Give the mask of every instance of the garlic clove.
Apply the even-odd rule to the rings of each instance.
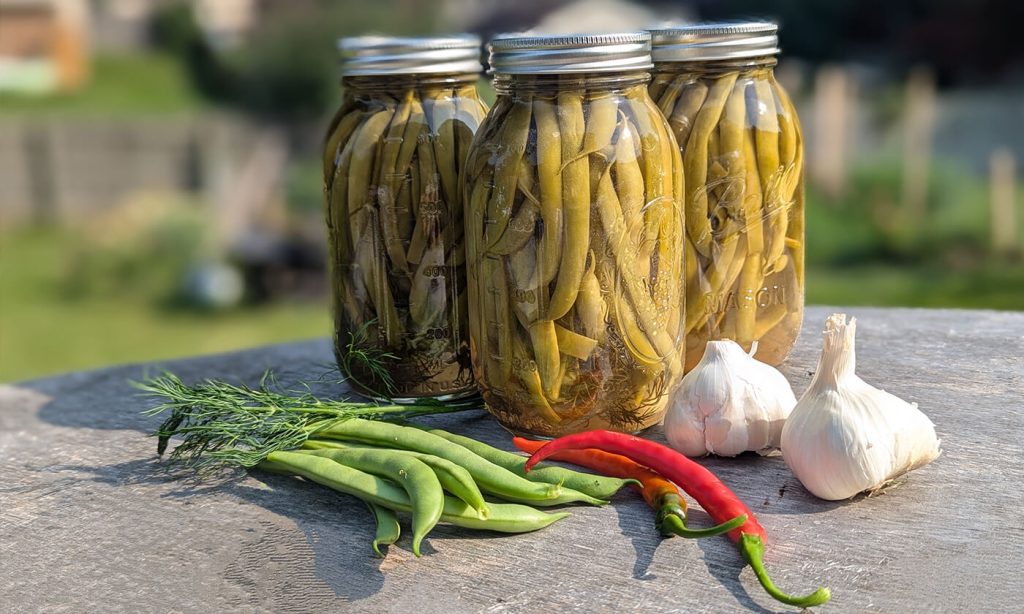
[[[864,491],[877,489],[889,480],[930,462],[938,456],[940,443],[931,420],[914,405],[868,384],[855,374],[855,318],[848,323],[844,314],[834,314],[827,319],[823,350],[814,378],[790,415],[783,429],[781,443],[784,460],[799,480],[812,494],[827,500],[845,499]]]

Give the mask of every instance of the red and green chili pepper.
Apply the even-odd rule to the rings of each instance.
[[[664,477],[624,456],[594,449],[580,450],[564,450],[551,456],[552,460],[566,462],[594,470],[606,476],[637,480],[641,484],[633,484],[656,514],[656,527],[665,535],[676,535],[686,538],[700,538],[716,536],[741,526],[747,519],[747,515],[741,515],[721,524],[705,529],[692,529],[686,526],[687,514],[687,503],[675,485]],[[519,450],[532,454],[545,445],[547,441],[537,441],[514,436],[513,443]]]
[[[763,558],[767,535],[749,508],[709,470],[681,454],[661,444],[626,434],[597,430],[568,435],[547,443],[531,456],[524,467],[527,471],[540,461],[567,450],[575,450],[592,448],[624,456],[659,473],[679,486],[699,503],[715,522],[722,523],[744,514],[748,518],[742,525],[728,533],[731,539],[738,544],[739,550],[768,594],[783,603],[800,607],[810,607],[827,602],[831,595],[829,589],[821,588],[806,596],[794,596],[781,592],[770,579],[763,565]]]

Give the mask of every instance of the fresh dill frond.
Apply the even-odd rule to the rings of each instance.
[[[167,450],[172,438],[180,438],[168,457],[171,461],[206,471],[230,466],[247,468],[258,464],[274,451],[298,448],[313,433],[350,418],[401,420],[416,416],[460,411],[480,407],[466,404],[448,405],[431,401],[413,405],[380,404],[342,399],[338,400],[318,398],[306,385],[300,390],[281,390],[271,372],[266,372],[256,388],[208,379],[196,385],[187,385],[176,375],[167,373],[133,385],[147,396],[157,400],[158,404],[144,412],[147,417],[171,412],[154,433],[158,440],[157,452],[161,455]]]
[[[377,323],[376,318],[366,322],[354,331],[348,331],[349,340],[339,359],[339,367],[344,375],[362,389],[386,396],[393,396],[398,391],[388,364],[394,363],[399,357],[370,343],[369,329]],[[365,373],[370,382],[362,381],[356,373]]]

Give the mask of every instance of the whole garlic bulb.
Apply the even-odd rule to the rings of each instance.
[[[733,456],[746,451],[756,451],[779,446],[783,424],[796,402],[792,389],[783,375],[774,368],[751,357],[734,340],[708,341],[702,360],[682,380],[667,411],[664,421],[665,434],[672,448],[690,457],[710,454]]]
[[[834,314],[827,319],[822,353],[814,378],[786,422],[782,435],[782,452],[785,462],[808,491],[822,499],[841,500],[862,492],[876,489],[889,480],[932,461],[940,454],[939,443],[933,424],[916,406],[866,383],[855,374],[855,318],[847,324],[845,314]]]

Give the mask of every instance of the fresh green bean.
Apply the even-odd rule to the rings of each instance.
[[[438,478],[430,467],[417,458],[385,449],[363,448],[365,449],[333,449],[309,450],[301,453],[329,459],[337,463],[391,480],[405,490],[411,502],[413,535],[412,548],[414,554],[420,557],[420,546],[424,537],[430,532],[440,519],[444,504],[442,487]]]
[[[396,511],[408,513],[412,511],[411,501],[405,491],[382,478],[342,465],[331,460],[305,454],[289,452],[274,452],[258,467],[270,471],[294,474],[337,490]],[[538,530],[568,516],[568,512],[546,513],[525,505],[494,503],[489,504],[490,512],[488,519],[480,519],[475,510],[459,499],[445,496],[440,520],[460,527],[508,533],[523,533]]]
[[[462,467],[446,459],[429,454],[403,449],[394,449],[395,453],[410,455],[427,465],[433,470],[442,486],[445,490],[467,503],[480,514],[481,518],[485,518],[489,512],[483,496],[471,475]],[[343,442],[334,440],[308,439],[303,445],[304,449],[313,451],[328,450],[377,449],[373,446]]]
[[[519,454],[499,449],[477,440],[438,429],[431,429],[430,432],[449,441],[464,447],[473,453],[495,464],[535,482],[554,484],[577,491],[598,499],[605,500],[611,499],[620,489],[636,482],[632,480],[615,478],[575,471],[554,465],[540,463],[528,473],[522,469],[527,459]]]
[[[370,502],[366,502],[369,508],[374,515],[376,527],[374,540],[372,542],[372,549],[378,556],[382,557],[386,556],[379,547],[394,544],[400,538],[401,530],[397,516],[394,511],[385,507]]]
[[[559,487],[550,485],[540,486],[513,474],[469,452],[464,448],[418,429],[381,422],[359,419],[351,419],[316,433],[317,437],[400,447],[442,457],[462,466],[471,473],[481,489],[510,501],[527,502],[533,505],[542,505],[559,497],[561,493]]]

